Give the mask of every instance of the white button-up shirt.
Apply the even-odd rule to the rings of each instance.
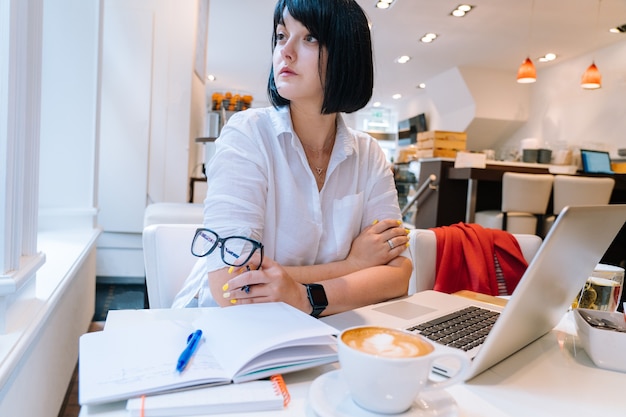
[[[216,144],[216,152],[207,170],[208,186],[204,212],[204,226],[224,237],[236,235],[249,237],[263,242],[265,255],[286,266],[297,266],[321,264],[345,259],[350,251],[352,241],[375,220],[401,219],[396,190],[391,167],[377,141],[367,134],[348,128],[341,117],[337,117],[337,132],[323,188],[319,192],[314,175],[310,168],[303,147],[293,128],[288,107],[277,109],[269,107],[236,112],[224,127]],[[207,273],[225,267],[217,248],[213,253],[199,260],[173,304],[175,308],[195,305],[204,306],[217,305],[210,294]]]

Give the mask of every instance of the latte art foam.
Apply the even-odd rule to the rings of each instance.
[[[391,329],[375,327],[367,327],[348,331],[343,334],[342,339],[346,345],[363,352],[374,355],[394,358],[413,357],[421,356],[430,353],[433,349],[432,345],[417,336]]]

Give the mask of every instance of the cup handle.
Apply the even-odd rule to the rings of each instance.
[[[443,380],[439,381],[428,380],[424,387],[424,390],[442,389],[463,381],[469,370],[471,363],[471,361],[467,355],[461,350],[440,346],[436,348],[443,351],[434,354],[431,360],[430,367],[432,368],[436,360],[448,358],[453,358],[458,361],[460,368],[455,374]]]

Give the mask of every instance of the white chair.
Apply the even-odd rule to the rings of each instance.
[[[144,228],[142,237],[149,308],[170,308],[175,297],[198,259],[191,254],[191,245],[196,229],[203,226],[199,224],[153,224]]]
[[[542,237],[543,220],[549,204],[554,176],[550,174],[535,174],[504,172],[502,180],[502,197],[501,210],[488,210],[475,212],[475,223],[487,228],[499,229],[508,231],[515,234],[536,234]]]
[[[567,206],[596,205],[605,205],[609,203],[615,182],[614,178],[604,177],[593,177],[562,175],[557,175],[554,177],[553,192],[553,215],[546,217],[544,227],[544,234],[547,234],[559,213]]]
[[[413,271],[409,285],[409,295],[418,292],[434,288],[436,273],[437,245],[435,233],[431,230],[427,229],[412,229],[409,234],[409,240],[413,264]],[[538,236],[534,234],[513,234],[520,246],[523,255],[527,262],[530,262],[534,257],[542,243],[542,239]]]
[[[154,203],[147,206],[144,212],[144,228],[153,224],[197,224],[203,222],[203,204],[185,203],[178,203],[164,202],[162,203]]]

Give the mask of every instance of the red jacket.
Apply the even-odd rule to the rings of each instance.
[[[512,294],[528,265],[522,254],[519,244],[514,236],[509,232],[496,229],[488,229],[476,224],[466,224],[462,222],[454,225],[431,228],[436,235],[437,245],[436,276],[434,290],[447,293],[451,293],[462,290],[467,290],[490,295],[508,295]]]

